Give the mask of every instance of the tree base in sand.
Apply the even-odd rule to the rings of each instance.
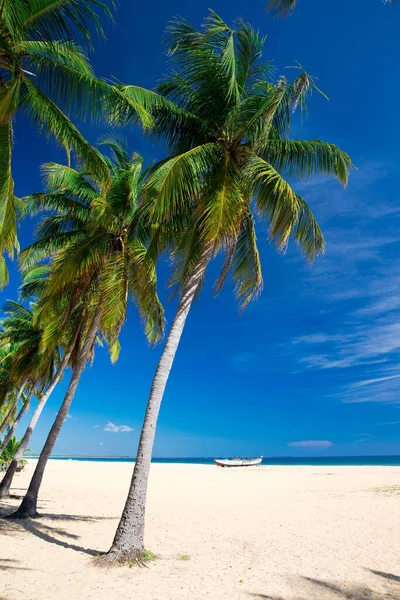
[[[147,567],[149,562],[154,561],[159,557],[149,550],[145,549],[135,549],[127,551],[119,550],[114,549],[95,559],[97,564],[105,566],[110,565],[127,565],[130,567],[136,566],[143,567]]]
[[[22,519],[35,519],[40,517],[40,514],[35,510],[21,510],[19,509],[4,518],[9,519],[15,520]]]

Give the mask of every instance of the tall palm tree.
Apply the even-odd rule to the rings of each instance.
[[[212,11],[201,32],[185,20],[177,19],[168,27],[169,51],[173,58],[173,69],[157,91],[175,107],[159,102],[154,115],[154,134],[168,143],[172,156],[155,167],[145,186],[145,196],[141,209],[141,218],[154,224],[154,234],[149,247],[156,251],[172,245],[175,266],[171,280],[179,292],[179,305],[156,370],[148,402],[130,488],[123,513],[111,548],[104,561],[139,561],[143,558],[144,522],[148,477],[159,410],[168,378],[192,302],[199,293],[210,260],[221,251],[226,252],[226,261],[216,286],[216,292],[220,290],[229,271],[234,275],[236,295],[242,309],[259,294],[262,286],[261,266],[256,242],[255,215],[270,226],[270,240],[276,242],[279,249],[284,251],[291,236],[295,237],[304,255],[311,260],[324,250],[323,236],[306,202],[292,188],[284,176],[296,176],[307,179],[314,174],[332,175],[345,185],[351,163],[349,157],[334,145],[318,140],[289,140],[291,113],[298,108],[305,108],[308,97],[315,88],[314,80],[303,71],[292,83],[281,77],[276,84],[269,81],[270,65],[261,61],[264,39],[249,25],[238,19],[233,29],[229,27]],[[126,85],[125,94],[129,99],[130,89]],[[123,119],[129,119],[128,108]]]
[[[103,106],[105,95],[112,89],[104,82],[95,78],[85,53],[76,43],[79,36],[90,42],[90,32],[93,28],[102,33],[99,11],[111,16],[110,10],[105,3],[95,0],[1,0],[0,5],[0,253],[0,285],[4,286],[9,279],[3,254],[7,252],[11,256],[18,247],[16,223],[24,208],[20,200],[15,197],[11,166],[13,139],[13,123],[17,113],[22,110],[47,137],[52,137],[69,151],[73,150],[82,161],[99,175],[107,176],[107,170],[100,157],[80,133],[66,114],[73,108],[78,108],[84,116],[90,106],[97,110]]]
[[[55,212],[41,222],[37,233],[39,239],[22,254],[23,265],[30,266],[38,261],[53,259],[49,277],[39,303],[40,314],[46,321],[49,310],[52,315],[47,339],[54,337],[54,326],[61,331],[66,315],[57,316],[53,306],[54,300],[68,292],[72,307],[78,305],[86,311],[87,333],[81,335],[82,344],[77,353],[70,384],[63,402],[43,449],[26,495],[15,517],[36,516],[38,494],[45,467],[71,403],[84,367],[93,350],[95,335],[99,331],[108,343],[113,361],[117,359],[119,351],[118,336],[125,319],[129,294],[135,303],[145,326],[147,338],[152,344],[159,340],[164,326],[163,311],[156,292],[155,262],[149,257],[146,247],[133,231],[133,225],[136,219],[137,203],[143,182],[142,159],[137,153],[130,157],[125,149],[115,138],[104,141],[111,149],[113,160],[107,160],[110,170],[111,184],[105,188],[85,173],[65,166],[52,164],[45,167],[48,193],[33,195],[27,202],[32,212],[45,209]]]
[[[298,0],[268,0],[267,7],[268,10],[276,14],[284,17],[292,14],[297,5]],[[394,5],[398,0],[381,0],[382,4],[387,4]]]

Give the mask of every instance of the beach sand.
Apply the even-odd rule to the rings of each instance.
[[[250,600],[254,599],[291,600],[330,599],[385,600],[400,599],[400,467],[264,467],[241,469],[222,469],[212,466],[168,464],[152,464],[146,527],[146,547],[160,557],[147,568],[129,567],[100,568],[93,564],[93,556],[109,548],[125,499],[132,469],[130,463],[97,463],[66,461],[50,461],[45,476],[39,506],[42,518],[28,522],[0,521],[0,600],[94,599],[99,600],[192,600],[203,599]],[[33,460],[23,473],[16,475],[13,494],[23,494],[33,471]],[[17,499],[1,501],[3,515],[19,503]]]

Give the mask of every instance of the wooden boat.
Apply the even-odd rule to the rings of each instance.
[[[222,459],[214,459],[214,463],[218,466],[223,467],[241,467],[256,466],[261,464],[263,458],[262,456],[258,458],[240,459],[242,458]]]

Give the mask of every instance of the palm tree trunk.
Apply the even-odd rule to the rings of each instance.
[[[147,406],[130,487],[124,509],[110,550],[102,559],[107,562],[143,562],[145,513],[148,482],[152,453],[158,417],[162,400],[168,379],[183,331],[188,314],[211,257],[212,249],[208,247],[204,252],[183,290],[180,302],[155,373]]]
[[[38,517],[37,508],[38,495],[46,466],[72,402],[81,376],[93,345],[98,328],[99,328],[101,316],[101,309],[100,305],[95,314],[85,341],[81,349],[67,390],[62,404],[46,440],[38,461],[27,492],[20,506],[16,512],[11,514],[8,518],[17,518]]]
[[[7,428],[11,420],[13,412],[17,406],[24,389],[27,383],[26,379],[19,389],[16,397],[12,405],[5,418],[0,426],[0,435]]]
[[[2,442],[0,446],[0,455],[6,446],[13,435],[18,426],[21,419],[29,405],[31,399],[34,393],[35,389],[35,385],[33,384],[30,392],[11,427],[9,427],[9,431]]]

